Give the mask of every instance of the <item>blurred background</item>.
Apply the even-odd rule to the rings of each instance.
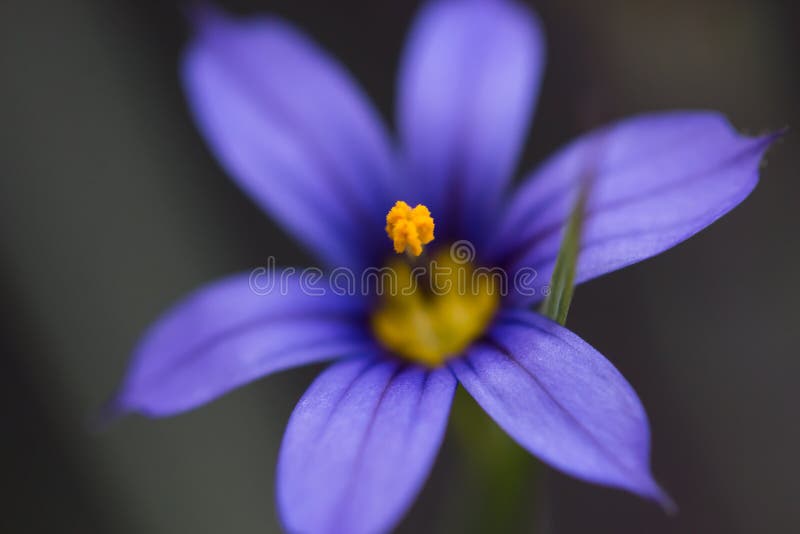
[[[136,533],[279,532],[273,500],[274,469],[281,435],[292,408],[319,367],[293,371],[259,381],[198,410],[168,420],[123,419],[99,434],[86,425],[118,384],[138,335],[173,301],[208,280],[261,265],[272,254],[283,264],[307,264],[311,261],[225,177],[194,128],[180,90],[176,67],[189,34],[178,3],[135,0],[3,0],[0,6],[0,287],[3,303],[0,368],[1,532]],[[745,203],[699,236],[654,259],[579,287],[568,325],[609,358],[636,388],[651,418],[654,473],[682,508],[676,517],[667,517],[655,506],[625,493],[577,482],[525,458],[522,479],[501,530],[550,533],[797,532],[800,524],[800,427],[796,410],[800,404],[800,238],[800,140],[795,129],[768,153],[759,187]],[[547,30],[548,65],[535,121],[520,170],[527,169],[574,136],[599,124],[638,112],[676,108],[709,108],[724,111],[739,130],[754,134],[800,123],[800,9],[791,1],[612,0],[607,2],[539,0],[535,5]],[[295,22],[348,66],[391,123],[397,59],[417,2],[220,1],[235,13],[275,12]],[[474,459],[452,427],[431,478],[400,532],[460,532],[478,530],[475,515],[492,499],[472,465]],[[471,401],[460,399],[456,409],[471,410]]]

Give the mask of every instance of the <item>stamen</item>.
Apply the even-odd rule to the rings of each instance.
[[[395,252],[399,254],[406,252],[415,256],[420,256],[423,250],[423,246],[431,242],[434,238],[434,221],[429,210],[425,205],[418,204],[412,209],[405,201],[397,201],[387,214],[386,219],[386,231],[389,238],[393,240]]]

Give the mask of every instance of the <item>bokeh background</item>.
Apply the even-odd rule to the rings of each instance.
[[[94,433],[87,424],[121,379],[129,353],[143,329],[173,301],[206,281],[262,264],[272,254],[285,264],[307,264],[311,261],[225,177],[194,128],[180,90],[176,66],[189,35],[179,3],[136,0],[3,0],[0,6],[0,290],[2,297],[0,376],[0,532],[131,533],[278,532],[273,498],[274,470],[282,430],[293,407],[318,368],[296,370],[259,381],[194,412],[162,421],[130,417]],[[800,417],[800,281],[800,136],[793,130],[768,153],[759,187],[743,205],[700,235],[659,257],[579,287],[568,324],[613,361],[639,392],[652,423],[654,473],[682,507],[677,517],[666,517],[657,507],[627,494],[577,482],[526,459],[522,469],[532,477],[519,485],[501,530],[551,533],[702,532],[706,533],[797,532],[800,524]],[[520,170],[527,169],[569,139],[591,127],[635,112],[676,108],[713,108],[727,113],[736,127],[753,134],[800,123],[800,14],[796,3],[761,0],[715,1],[536,1],[548,35],[548,66],[536,118]],[[417,2],[220,1],[237,14],[268,10],[290,18],[345,62],[391,122],[396,62]],[[406,532],[490,531],[475,517],[492,499],[474,467],[475,456],[451,430],[428,485],[399,531]]]

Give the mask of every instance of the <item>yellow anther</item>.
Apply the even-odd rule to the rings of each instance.
[[[407,251],[415,256],[420,256],[424,246],[434,240],[434,221],[429,210],[425,205],[419,204],[412,208],[405,201],[397,201],[387,214],[386,219],[386,231],[389,238],[393,240],[395,252],[399,254]]]

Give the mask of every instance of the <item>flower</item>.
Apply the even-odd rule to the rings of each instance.
[[[509,435],[544,462],[582,480],[624,489],[665,504],[670,501],[649,472],[649,426],[638,396],[611,363],[575,334],[532,310],[552,275],[565,225],[579,197],[585,213],[575,278],[580,283],[660,253],[705,228],[744,199],[757,184],[760,159],[775,136],[743,137],[719,113],[687,111],[649,114],[626,119],[584,135],[557,152],[512,191],[510,181],[542,76],[545,49],[539,22],[531,11],[512,2],[439,0],[425,5],[414,25],[402,61],[398,87],[397,148],[348,73],[289,24],[274,18],[235,20],[209,7],[196,12],[197,33],[183,60],[183,80],[192,111],[217,158],[239,185],[327,266],[355,270],[388,265],[406,281],[420,264],[428,277],[436,259],[472,276],[484,265],[514,274],[528,268],[538,273],[530,292],[499,295],[492,281],[483,282],[475,292],[343,295],[335,291],[310,294],[296,278],[288,278],[286,291],[264,295],[254,290],[248,273],[233,276],[198,290],[165,314],[142,339],[112,408],[160,418],[194,408],[239,386],[276,371],[308,363],[335,360],[306,391],[289,420],[278,461],[277,498],[283,525],[291,532],[375,532],[388,530],[402,517],[423,484],[442,440],[456,386],[459,382]],[[450,245],[471,242],[474,258],[447,257]]]

